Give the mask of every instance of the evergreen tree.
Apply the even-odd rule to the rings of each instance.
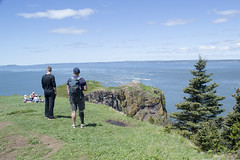
[[[180,112],[175,112],[171,114],[170,115],[171,118],[176,119],[176,126],[180,129],[186,131],[186,134],[191,134],[192,132],[194,135],[201,126],[201,123],[208,120],[216,118],[218,114],[222,113],[225,110],[221,109],[222,104],[218,102],[222,100],[226,97],[224,97],[216,95],[216,91],[215,88],[219,85],[215,83],[215,82],[211,84],[208,83],[213,80],[209,77],[213,75],[212,73],[208,74],[206,74],[206,69],[205,69],[207,61],[207,60],[203,59],[199,56],[199,61],[194,65],[196,70],[192,70],[191,72],[194,77],[190,80],[189,81],[189,86],[183,89],[183,92],[190,95],[187,97],[183,97],[184,101],[179,103],[175,105],[179,111],[180,110],[182,111]]]
[[[235,93],[235,94],[231,95],[235,98],[236,102],[236,103],[233,108],[233,112],[229,112],[224,121],[223,132],[222,131],[222,136],[225,141],[225,144],[229,149],[234,150],[240,150],[240,89],[238,88]]]

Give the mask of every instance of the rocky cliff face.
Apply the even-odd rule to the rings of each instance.
[[[160,124],[167,120],[167,112],[165,106],[165,98],[163,92],[159,89],[144,85],[138,81],[134,81],[125,85],[121,85],[117,88],[113,89],[108,89],[96,90],[89,93],[85,94],[86,101],[94,103],[106,105],[115,109],[127,115],[143,121],[147,121],[154,124]]]

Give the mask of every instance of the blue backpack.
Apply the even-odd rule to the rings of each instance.
[[[80,77],[76,77],[78,78],[71,77],[70,81],[69,82],[69,90],[71,95],[74,96],[81,96],[82,92],[81,85],[80,86],[80,81],[78,81],[82,78]]]

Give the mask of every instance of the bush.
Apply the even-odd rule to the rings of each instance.
[[[186,138],[191,139],[191,138],[193,135],[193,133],[187,130],[179,130],[178,128],[178,134],[179,134]]]
[[[153,117],[151,115],[150,118],[148,120],[149,123],[154,124],[155,121]]]
[[[169,125],[165,125],[163,131],[167,133],[170,133],[171,131],[171,126]]]
[[[215,122],[217,121],[211,120],[213,121],[203,122],[201,126],[202,127],[198,130],[197,134],[194,135],[193,138],[194,143],[203,151],[207,151],[211,150],[217,152],[219,152],[223,150],[224,148],[222,145],[221,138],[220,129],[219,131],[218,124]]]
[[[240,123],[238,122],[234,124],[233,124],[231,128],[230,129],[230,133],[229,138],[231,142],[233,152],[234,151],[239,151],[240,149]]]
[[[231,95],[235,98],[236,102],[236,103],[233,108],[233,112],[229,112],[224,121],[224,125],[222,131],[223,129],[222,135],[222,139],[224,139],[224,145],[230,150],[234,152],[240,150],[240,113],[240,88],[236,89],[236,90],[235,94]]]

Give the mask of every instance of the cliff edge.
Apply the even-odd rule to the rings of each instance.
[[[105,88],[99,83],[95,89],[91,88],[91,83],[97,83],[94,81],[89,81],[87,82],[90,92],[85,93],[85,97],[86,101],[93,103],[106,105],[114,109],[134,118],[140,120],[149,122],[153,124],[158,124],[160,125],[167,120],[167,111],[165,107],[165,100],[164,93],[160,89],[144,85],[138,81],[133,81],[127,84],[123,85],[119,85],[119,87],[113,87]],[[95,86],[97,85],[92,85]]]

